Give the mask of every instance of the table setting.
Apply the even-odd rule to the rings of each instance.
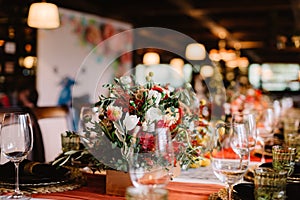
[[[73,177],[75,176],[70,173],[76,173],[71,171],[71,169],[64,167],[58,169],[50,164],[35,162],[27,160],[23,160],[20,164],[19,183],[20,188],[23,192],[30,193],[44,193],[65,191],[72,190],[77,188],[81,186],[80,182]],[[8,162],[0,167],[0,172],[1,176],[0,181],[0,190],[2,193],[9,192],[13,191],[14,185],[14,167],[12,163]]]
[[[10,162],[0,165],[0,191],[4,199],[23,199],[38,198],[61,199],[76,198],[87,195],[85,199],[105,198],[134,200],[139,199],[180,199],[183,195],[193,199],[229,200],[295,199],[300,182],[299,178],[299,119],[294,116],[286,116],[275,112],[275,107],[262,107],[255,109],[247,101],[249,109],[231,109],[226,118],[212,120],[207,112],[210,106],[204,100],[198,101],[188,85],[184,88],[176,89],[156,84],[152,79],[153,74],[149,73],[146,85],[139,85],[131,75],[115,79],[115,83],[106,85],[110,96],[99,96],[99,101],[92,105],[82,107],[77,131],[67,130],[61,134],[62,153],[49,163],[42,163],[29,160],[25,157],[32,148],[32,129],[30,119],[25,115],[11,113],[4,115],[1,128],[1,152]],[[290,118],[298,120],[285,120]]]
[[[28,113],[5,113],[1,125],[1,152],[9,162],[0,165],[0,190],[1,194],[8,194],[0,198],[3,199],[30,199],[32,193],[45,193],[72,190],[81,186],[79,182],[78,177],[74,169],[63,167],[57,168],[50,163],[44,163],[32,161],[27,159],[27,154],[31,151],[33,143],[33,136],[31,120]]]
[[[223,188],[216,194],[210,196],[210,199],[287,199],[298,199],[297,195],[299,187],[299,144],[299,115],[291,114],[295,110],[291,108],[283,110],[284,106],[280,107],[277,100],[268,104],[264,109],[263,102],[256,107],[254,98],[242,98],[238,97],[240,101],[236,102],[232,100],[233,107],[230,111],[230,121],[240,124],[244,124],[248,134],[248,150],[251,156],[260,157],[258,162],[249,163],[248,168],[241,179],[232,187],[232,197],[228,197],[230,194],[230,189],[226,190]],[[226,177],[230,187],[230,181],[234,182],[235,172],[231,166],[229,175]],[[220,136],[224,139],[225,130]],[[249,115],[254,115],[254,120],[250,118]],[[232,144],[227,148],[235,148]],[[229,172],[224,171],[224,175],[227,175]],[[243,146],[239,144],[239,149]],[[232,160],[232,157],[226,160]],[[243,147],[242,149],[238,151],[243,151]]]

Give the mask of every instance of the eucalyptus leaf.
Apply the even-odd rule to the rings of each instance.
[[[71,157],[71,155],[69,155],[63,162],[59,164],[59,166],[63,166],[64,164],[68,162]]]
[[[52,162],[52,165],[56,165],[62,161],[62,160],[66,159],[66,157],[62,157]]]
[[[70,155],[80,152],[77,150],[70,150],[70,151],[63,153],[66,155]]]

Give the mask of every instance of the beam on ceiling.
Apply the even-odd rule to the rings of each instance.
[[[178,6],[185,14],[191,17],[196,20],[204,26],[206,26],[213,34],[221,39],[226,39],[229,46],[234,47],[238,44],[241,50],[242,49],[251,46],[259,45],[258,46],[262,45],[264,44],[249,43],[251,42],[246,43],[244,42],[242,43],[232,36],[232,34],[224,27],[217,23],[208,16],[207,17],[206,13],[201,11],[196,13],[192,11],[196,10],[195,9],[191,2],[187,1],[177,0],[169,0],[169,2],[174,4]],[[255,60],[259,62],[261,60],[259,56],[255,54]],[[252,56],[254,56],[253,53],[252,51]]]

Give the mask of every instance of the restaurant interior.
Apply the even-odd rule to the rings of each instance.
[[[115,0],[0,0],[0,115],[3,119],[0,135],[5,135],[5,113],[29,113],[33,135],[32,150],[27,152],[16,148],[14,152],[21,151],[25,155],[13,158],[7,152],[6,137],[1,137],[0,195],[12,194],[15,199],[59,199],[63,200],[74,199],[168,199],[173,200],[185,198],[198,199],[259,199],[264,192],[272,199],[295,199],[300,180],[300,0],[229,0],[225,1],[217,0],[204,1],[192,0],[157,0],[149,1],[129,0],[125,1]],[[162,135],[167,126],[168,134],[160,145],[171,146],[174,163],[166,159],[171,153],[158,158],[147,151],[155,149],[156,130]],[[173,172],[145,172],[141,170],[169,169],[171,163]],[[247,147],[243,147],[240,124],[247,136]],[[228,146],[224,141],[233,139],[236,131],[239,138]],[[220,158],[239,161],[239,169],[227,160],[223,162]],[[149,153],[133,161],[134,155],[141,151]],[[19,176],[12,173],[17,162],[19,167]],[[264,183],[262,175],[276,179]],[[169,165],[152,167],[162,160]],[[166,147],[154,155],[166,153]],[[279,184],[268,185],[271,181]],[[276,155],[276,148],[281,148]]]
[[[161,1],[147,2],[131,0],[125,3],[118,1],[93,1],[81,2],[65,0],[61,1],[48,1],[55,4],[59,7],[116,20],[130,24],[132,28],[151,27],[160,27],[170,29],[184,34],[205,46],[205,49],[211,58],[215,57],[218,61],[222,51],[230,57],[230,52],[236,58],[231,62],[226,62],[228,72],[237,66],[237,62],[243,62],[246,67],[242,70],[248,77],[249,67],[253,64],[272,64],[279,65],[279,74],[286,69],[285,64],[298,64],[299,52],[299,4],[297,0],[286,1],[282,0],[271,1],[256,1],[252,2],[232,0],[228,2],[223,2],[216,0],[206,2],[188,1]],[[1,35],[2,39],[1,64],[1,82],[11,95],[23,81],[35,88],[38,65],[38,55],[37,44],[38,40],[37,29],[28,26],[27,21],[29,6],[36,1],[29,0],[20,2],[16,0],[1,0]],[[172,58],[179,57],[171,52],[160,49],[143,48],[134,51],[132,57],[132,67],[143,63],[143,55],[150,50],[160,54],[160,64],[169,64]],[[278,82],[278,87],[273,88],[265,87],[273,94],[278,93],[282,94],[295,95],[299,89],[298,83],[291,83],[295,88],[285,87]],[[290,73],[295,75],[287,75],[283,78],[273,77],[264,77],[271,82],[286,81],[296,82],[300,79],[296,75],[298,67]],[[28,56],[33,56],[33,67],[25,68],[23,60]],[[156,40],[170,40],[167,35],[164,37],[156,38]],[[263,82],[254,86],[263,88]],[[184,63],[188,63],[189,59],[183,58]],[[16,84],[15,77],[21,82]],[[276,71],[274,66],[272,71]]]

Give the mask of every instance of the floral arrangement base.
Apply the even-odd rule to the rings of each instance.
[[[106,194],[113,195],[121,196],[125,196],[126,190],[127,187],[132,186],[132,182],[131,182],[129,174],[121,171],[113,170],[107,170],[106,173]]]

